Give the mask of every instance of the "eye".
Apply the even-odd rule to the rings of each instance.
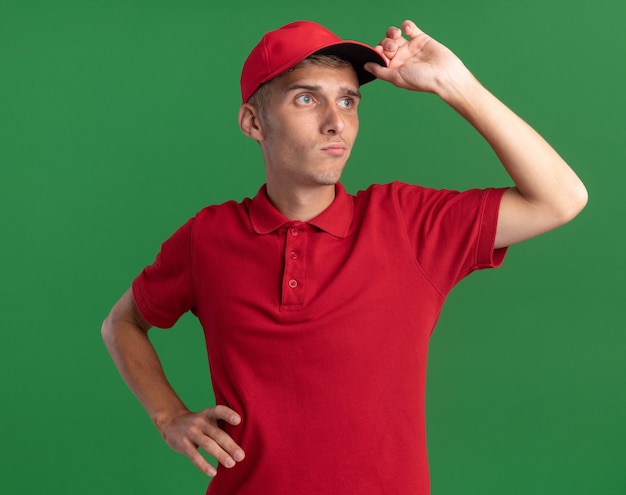
[[[302,94],[298,96],[297,97],[295,101],[300,104],[305,105],[310,105],[313,101],[311,95],[307,94]]]
[[[340,99],[338,105],[343,109],[349,109],[353,107],[354,105],[354,100],[349,97],[348,97]]]

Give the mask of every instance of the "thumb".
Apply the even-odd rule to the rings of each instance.
[[[394,76],[394,72],[393,70],[378,64],[374,62],[368,62],[363,66],[365,70],[376,76],[378,79],[382,79],[384,81],[392,82]]]
[[[386,67],[384,67],[376,63],[372,62],[368,62],[363,65],[365,69],[376,77],[383,80],[387,81],[391,81],[391,76],[392,70]]]

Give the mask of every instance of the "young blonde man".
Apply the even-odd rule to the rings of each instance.
[[[301,20],[266,34],[249,56],[242,70],[239,121],[242,133],[260,143],[267,180],[253,199],[210,206],[199,212],[164,243],[155,263],[143,270],[103,323],[103,336],[119,370],[167,442],[212,478],[208,494],[419,494],[430,493],[424,422],[424,393],[428,341],[446,297],[455,284],[474,270],[501,265],[507,247],[555,228],[573,219],[586,203],[586,188],[562,158],[532,129],[487,91],[451,51],[418,29],[411,20],[389,30],[376,48],[342,39],[317,24]],[[516,186],[460,192],[434,190],[396,182],[349,195],[339,181],[358,133],[359,87],[377,77],[405,90],[435,93],[464,117],[488,141]],[[191,413],[168,383],[147,331],[153,326],[169,328],[188,310],[198,316],[205,333],[216,406]],[[390,156],[411,158],[410,147],[390,151]],[[217,470],[206,460],[200,449],[219,461]]]

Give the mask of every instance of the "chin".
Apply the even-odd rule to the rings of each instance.
[[[315,182],[319,185],[326,185],[324,186],[335,185],[340,179],[340,174],[336,174],[338,175],[329,175],[321,177],[318,178]]]
[[[317,184],[322,185],[333,185],[340,181],[343,169],[340,170],[329,170],[325,172],[318,174],[314,179]]]

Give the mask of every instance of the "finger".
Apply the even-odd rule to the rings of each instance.
[[[209,476],[214,477],[217,473],[216,468],[207,461],[193,445],[188,444],[182,451],[200,471]]]
[[[395,51],[404,45],[409,42],[402,35],[403,31],[401,29],[394,26],[392,26],[386,30],[386,37],[379,43],[385,50],[390,51]]]
[[[227,467],[232,467],[234,463],[242,461],[245,457],[245,453],[241,447],[223,430],[218,426],[218,421],[224,421],[231,425],[236,426],[240,424],[242,420],[240,415],[232,409],[223,405],[219,405],[214,408],[211,408],[204,411],[208,416],[210,421],[205,426],[202,431],[202,435],[212,440],[216,444],[207,443],[201,444],[204,449],[216,458],[219,462]]]
[[[240,462],[245,458],[245,454],[243,450],[229,435],[218,427],[210,425],[204,430],[198,438],[194,439],[195,443],[213,457],[221,464],[227,468],[231,468],[235,466],[236,462]]]
[[[204,411],[211,420],[215,421],[222,420],[234,426],[240,425],[241,421],[241,416],[237,412],[230,408],[226,406],[222,405],[217,405],[216,407],[208,409]]]
[[[424,34],[424,32],[418,28],[414,22],[410,20],[405,20],[402,24],[402,31],[408,36],[412,39],[416,38],[420,35]]]
[[[389,59],[393,58],[399,48],[398,43],[392,40],[386,38],[386,39],[382,40],[380,45],[383,50],[383,54]]]
[[[399,39],[402,35],[402,31],[398,28],[394,26],[392,26],[387,29],[386,33],[386,37],[395,40]]]
[[[390,59],[384,55],[384,51],[383,47],[379,44],[374,47],[374,50],[384,59],[386,64],[390,63]]]
[[[408,41],[401,37],[398,41],[388,38],[383,38],[375,48],[376,51],[382,55],[385,59],[387,63],[395,56],[402,45],[408,43]]]

